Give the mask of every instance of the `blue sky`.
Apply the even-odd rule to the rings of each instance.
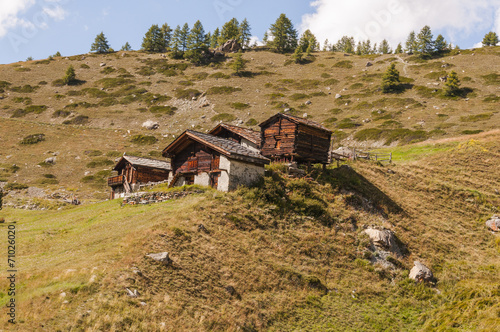
[[[166,22],[173,27],[187,23],[191,26],[197,19],[201,20],[207,32],[221,26],[234,16],[240,21],[247,17],[252,27],[252,34],[261,39],[264,33],[281,13],[285,13],[300,31],[309,27],[322,43],[325,38],[335,41],[345,34],[370,39],[374,42],[387,38],[394,47],[397,42],[403,41],[411,30],[418,30],[426,24],[430,25],[435,35],[442,33],[447,40],[466,48],[472,47],[481,40],[485,33],[492,30],[500,32],[500,0],[422,0],[417,3],[411,0],[352,0],[348,1],[330,0],[301,1],[279,0],[165,0],[161,1],[145,0],[138,2],[111,0],[89,0],[85,1],[67,0],[0,0],[0,63],[8,63],[25,60],[29,56],[39,60],[59,51],[64,55],[87,53],[96,35],[103,31],[114,49],[118,50],[127,40],[134,49],[139,49],[144,34],[152,24],[162,24]]]

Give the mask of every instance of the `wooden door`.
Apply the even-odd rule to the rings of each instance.
[[[215,189],[218,189],[218,184],[219,178],[221,174],[221,173],[217,172],[219,173],[212,173],[211,176],[211,187]]]

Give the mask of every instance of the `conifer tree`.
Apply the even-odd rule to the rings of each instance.
[[[442,52],[448,49],[448,44],[444,37],[441,34],[437,36],[437,37],[434,44],[435,50],[437,52]]]
[[[130,51],[132,50],[131,45],[127,42],[122,46],[121,51]]]
[[[70,85],[73,84],[76,80],[76,74],[73,66],[71,64],[67,69],[65,75],[63,79],[63,83],[66,85]]]
[[[246,66],[245,61],[243,58],[243,54],[241,50],[239,50],[234,57],[233,61],[231,62],[230,66],[234,71],[235,73],[239,75],[240,73],[245,67]]]
[[[240,42],[243,48],[249,48],[251,33],[251,28],[249,23],[247,19],[245,18],[241,23],[239,27],[239,32]]]
[[[382,80],[382,89],[383,93],[389,93],[398,91],[400,84],[399,73],[395,66],[395,63],[392,63],[384,74]]]
[[[415,52],[416,48],[416,35],[414,31],[412,31],[409,35],[406,41],[405,48],[407,54],[412,54]]]
[[[484,37],[482,42],[483,46],[495,46],[499,43],[499,39],[497,33],[493,32],[488,32]]]
[[[444,94],[447,96],[455,96],[459,95],[460,91],[460,82],[457,74],[455,71],[451,71],[445,83]]]
[[[297,46],[295,50],[293,56],[292,54],[292,59],[293,59],[296,64],[297,62],[297,64],[302,62],[303,56],[302,48],[299,46]]]
[[[427,55],[431,54],[434,50],[434,44],[433,37],[430,26],[424,26],[418,35],[417,36],[416,46],[417,45],[416,51],[422,55]]]
[[[391,54],[392,52],[392,50],[387,40],[385,38],[381,43],[378,50],[380,54]]]
[[[188,37],[187,46],[188,52],[187,50],[186,57],[192,60],[193,62],[198,63],[202,61],[201,54],[202,56],[202,52],[208,49],[208,42],[202,23],[198,20],[193,26]]]
[[[154,24],[150,28],[146,33],[144,37],[143,36],[142,48],[145,52],[156,53],[164,52],[166,49],[165,40],[163,32],[158,25]]]
[[[401,44],[400,42],[394,52],[395,54],[399,54],[403,53],[403,49]]]
[[[280,53],[284,53],[289,52],[293,50],[297,47],[297,32],[294,27],[291,21],[285,14],[281,14],[274,24],[271,25],[270,30],[270,34],[272,37],[272,41],[267,42],[276,52]]]
[[[356,48],[356,54],[358,55],[362,55],[363,53],[363,45],[361,41],[358,41]]]
[[[189,36],[190,31],[188,23],[185,23],[180,31],[180,38],[181,48],[183,52],[187,49],[188,38]]]
[[[166,23],[164,23],[161,28],[161,30],[163,34],[164,42],[164,46],[166,50],[169,50],[170,48],[172,37],[172,28]]]
[[[329,41],[330,40],[326,39],[323,45],[323,51],[325,52],[330,50],[330,46]]]
[[[179,25],[177,25],[173,33],[172,38],[172,42],[171,47],[172,51],[176,52],[180,52],[182,47],[181,38],[181,29]]]
[[[91,46],[91,52],[95,51],[97,53],[105,53],[109,52],[110,46],[103,32],[101,32],[101,33],[97,35],[94,42]]]
[[[308,29],[301,36],[299,42],[299,47],[301,47],[302,51],[302,52],[306,52],[309,47],[313,53],[315,51],[319,48],[317,39],[313,33]]]
[[[219,28],[216,28],[216,29],[213,33],[210,40],[210,47],[213,49],[217,48],[219,45],[220,32]]]
[[[265,46],[266,44],[266,47],[269,41],[269,36],[268,31],[265,31],[263,38],[263,42]]]
[[[239,41],[240,42],[241,41],[240,36],[240,26],[238,21],[236,18],[232,18],[232,19],[224,24],[220,33],[219,44],[219,45],[223,45],[225,43],[229,40],[234,39]]]
[[[337,51],[347,53],[354,53],[355,49],[355,42],[353,37],[344,36],[337,42],[336,47]]]

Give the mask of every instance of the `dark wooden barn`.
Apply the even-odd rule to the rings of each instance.
[[[132,192],[138,190],[141,184],[160,182],[168,180],[171,172],[171,165],[169,162],[146,158],[143,158],[131,156],[123,156],[117,163],[113,170],[119,174],[108,178],[108,184],[112,189],[111,199],[114,199],[119,194]]]
[[[211,130],[209,134],[219,137],[229,139],[239,143],[241,145],[249,148],[256,151],[260,151],[261,141],[261,133],[257,131],[250,129],[232,125],[221,123]]]
[[[275,160],[295,161],[299,163],[315,163],[328,164],[329,160],[329,154],[332,132],[318,123],[309,120],[284,113],[279,113],[259,125],[261,128],[261,154],[266,157]]]

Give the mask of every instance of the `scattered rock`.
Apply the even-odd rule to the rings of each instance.
[[[171,259],[169,257],[169,253],[167,252],[162,252],[164,253],[150,254],[146,255],[146,256],[151,258],[156,261],[163,263],[165,265],[167,265],[171,263]]]
[[[370,67],[374,65],[370,62],[367,62],[366,65],[366,67]]]
[[[392,174],[396,174],[396,172],[390,169],[389,170],[388,168],[387,173]]]
[[[226,286],[225,289],[231,296],[234,296],[236,293],[236,291],[234,287],[232,286]]]
[[[201,223],[198,227],[198,231],[201,231],[208,234],[209,232],[207,228],[202,224]]]
[[[414,280],[418,282],[432,282],[434,281],[434,277],[432,271],[426,266],[418,261],[414,261],[414,267],[410,270],[409,278]]]
[[[59,296],[62,298],[66,297],[66,293],[64,292],[62,292]]]
[[[100,67],[102,67],[106,66],[106,63],[100,63]]]
[[[308,113],[304,113],[303,116],[303,118],[307,118],[308,117]]]
[[[377,249],[391,252],[400,256],[402,255],[401,250],[398,245],[394,234],[391,230],[385,229],[381,229],[369,228],[363,231],[369,236],[372,243],[375,248],[373,249]]]
[[[487,221],[486,220],[486,225],[491,231],[495,232],[499,232],[500,230],[500,216],[494,215],[494,216]]]
[[[309,100],[305,102],[305,105],[310,105],[313,103]]]
[[[151,120],[148,120],[142,124],[142,128],[143,127],[149,130],[155,130],[159,128],[159,123]]]
[[[44,160],[46,161],[43,161],[47,164],[56,164],[56,157],[51,157]]]
[[[339,99],[343,96],[340,94],[336,94],[335,97],[337,99]]]
[[[134,291],[129,290],[131,289],[126,288],[127,294],[129,296],[133,298],[137,298],[140,294],[137,290],[138,289],[134,289]]]

